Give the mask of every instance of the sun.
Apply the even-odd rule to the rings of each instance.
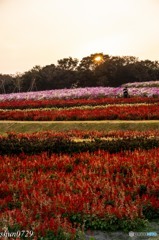
[[[94,59],[95,61],[99,63],[100,62],[102,61],[102,57],[100,56],[96,56]]]

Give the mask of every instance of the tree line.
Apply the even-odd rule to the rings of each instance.
[[[61,59],[57,61],[57,65],[53,64],[47,65],[43,67],[39,66],[34,66],[31,70],[27,71],[22,74],[11,75],[7,74],[0,74],[0,94],[7,93],[37,91],[56,89],[70,88],[85,87],[93,87],[100,86],[109,87],[117,87],[125,83],[132,82],[142,82],[146,81],[159,80],[159,61],[141,60],[132,56],[112,56],[106,55],[102,53],[96,53],[89,56],[85,57],[80,61],[76,58],[69,57]]]

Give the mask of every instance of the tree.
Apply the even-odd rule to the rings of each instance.
[[[58,61],[57,69],[58,68],[62,70],[72,70],[70,71],[76,70],[78,62],[78,59],[74,58],[74,59],[72,57],[66,58],[59,60]]]
[[[26,91],[38,91],[45,90],[45,81],[43,80],[41,72],[42,68],[40,66],[36,65],[37,66],[34,66],[31,70],[24,73],[22,77],[23,83],[23,90]]]
[[[57,69],[55,65],[53,64],[49,65],[48,65],[42,68],[41,71],[41,76],[44,82],[45,90],[48,90],[56,88],[55,78]]]
[[[12,93],[14,88],[14,84],[13,77],[11,75],[5,74],[0,74],[0,92],[1,94]]]
[[[82,58],[78,67],[78,71],[83,71],[87,70],[94,71],[96,67],[100,66],[98,65],[104,63],[108,58],[109,60],[109,55],[105,55],[102,53],[94,53],[96,54],[92,54],[89,56]],[[100,61],[96,61],[97,57],[100,57],[101,61],[100,63]]]
[[[144,60],[140,61],[135,57],[131,56],[112,56],[106,55],[102,53],[95,53],[85,57],[79,62],[78,59],[70,57],[58,60],[57,66],[53,64],[42,67],[38,66],[35,66],[30,70],[22,74],[18,73],[15,75],[0,74],[0,93],[23,92],[66,88],[83,87],[107,86],[112,87],[116,87],[128,82],[140,81],[140,82],[144,81],[159,80],[159,62],[157,61]]]

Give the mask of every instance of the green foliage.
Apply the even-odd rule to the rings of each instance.
[[[61,229],[60,228],[55,236],[55,233],[54,232],[50,230],[48,231],[47,232],[45,236],[46,237],[39,237],[36,239],[41,240],[69,240],[73,239],[71,235],[71,234],[65,232]]]
[[[85,232],[88,229],[94,230],[109,231],[114,231],[121,230],[125,232],[131,231],[134,230],[138,230],[143,229],[147,227],[148,221],[144,219],[137,218],[133,220],[127,219],[120,219],[115,216],[111,216],[99,217],[94,214],[92,215],[86,214],[88,215],[84,215],[77,213],[79,214],[74,214],[70,216],[70,221],[74,224],[81,226],[85,226],[84,227]]]
[[[143,208],[143,214],[147,219],[151,220],[152,219],[156,219],[154,218],[158,219],[159,217],[159,209],[157,209],[157,210],[152,207],[150,203],[149,205],[145,205]]]
[[[111,141],[107,140],[95,139],[95,141],[85,142],[87,141],[81,142],[75,142],[70,139],[66,139],[61,137],[41,139],[35,138],[25,138],[27,137],[20,138],[16,135],[9,134],[8,137],[4,137],[0,138],[0,154],[2,155],[19,154],[23,153],[30,154],[37,154],[43,152],[47,152],[49,156],[53,153],[76,153],[88,151],[91,152],[97,151],[98,149],[105,150],[111,153],[116,153],[122,151],[128,150],[132,151],[136,149],[144,149],[148,150],[157,147],[159,147],[159,143],[158,139],[150,139],[145,137],[141,137],[121,139],[116,140],[112,139]],[[121,174],[127,174],[124,169],[121,169]],[[67,171],[71,171],[71,166],[68,167]],[[78,159],[76,163],[78,165]]]

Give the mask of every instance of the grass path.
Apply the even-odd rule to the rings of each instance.
[[[8,120],[0,120],[0,123],[63,123],[67,124],[74,123],[158,123],[159,125],[159,120],[86,120],[80,121],[82,120],[78,121],[24,121]]]
[[[98,120],[88,121],[9,121],[3,120],[5,121],[0,121],[0,134],[5,134],[8,132],[18,132],[22,133],[29,132],[35,132],[52,130],[57,131],[66,131],[75,129],[82,130],[92,130],[105,131],[116,130],[114,131],[121,130],[136,130],[140,131],[153,130],[159,130],[159,120],[143,120],[141,121],[137,120],[133,121],[131,120],[127,121],[123,120],[102,120],[96,121]]]

